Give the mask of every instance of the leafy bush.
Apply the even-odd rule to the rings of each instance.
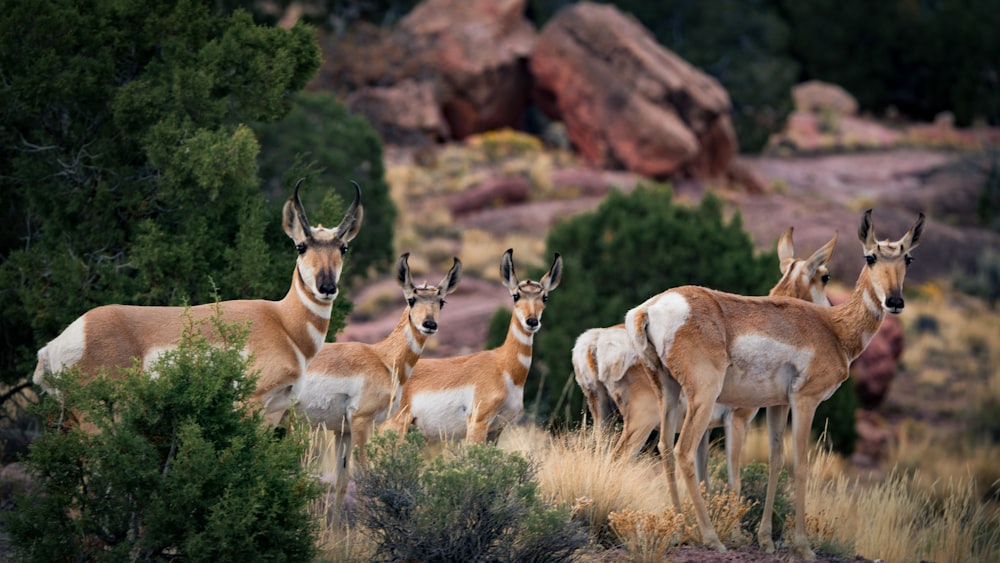
[[[752,537],[756,537],[756,533],[762,517],[766,496],[767,485],[769,476],[769,466],[765,463],[755,462],[749,464],[741,469],[741,496],[750,504],[749,509],[740,520],[740,528]],[[779,474],[778,482],[773,506],[772,521],[772,539],[776,540],[781,538],[786,520],[792,513],[792,507],[788,495],[788,474],[783,469]]]
[[[708,194],[696,208],[674,204],[671,190],[664,186],[640,186],[630,193],[612,192],[596,211],[564,220],[549,232],[546,251],[562,253],[565,271],[562,284],[552,295],[543,318],[543,327],[535,338],[531,375],[526,384],[525,401],[531,405],[541,392],[539,416],[550,417],[550,423],[577,421],[584,408],[582,394],[574,384],[570,352],[577,336],[589,328],[610,326],[623,322],[626,311],[652,296],[672,287],[691,284],[747,295],[764,295],[778,278],[779,272],[775,253],[755,254],[753,242],[744,230],[738,214],[728,221],[723,218],[722,205],[717,197]],[[554,410],[564,389],[569,393],[569,419]]]
[[[256,25],[246,12],[219,13],[215,2],[190,2],[13,0],[0,11],[0,60],[5,86],[0,92],[0,185],[0,301],[0,380],[13,384],[33,371],[36,350],[85,311],[102,304],[174,305],[210,302],[214,284],[224,299],[253,298],[280,299],[289,289],[295,254],[280,226],[280,207],[267,207],[257,175],[258,142],[247,124],[281,119],[289,109],[289,94],[302,89],[320,66],[320,53],[313,30],[300,25],[289,30]],[[311,197],[328,187],[309,183],[302,191]],[[336,221],[341,217],[310,213],[311,220]],[[331,332],[343,326],[340,315],[331,319]]]
[[[858,438],[856,422],[856,412],[860,403],[854,388],[854,379],[849,377],[833,394],[829,399],[820,403],[815,414],[812,429],[813,438],[823,438],[832,450],[842,455],[850,455],[853,451]]]
[[[451,561],[545,561],[564,560],[586,543],[586,536],[572,523],[567,508],[549,508],[540,497],[532,465],[517,453],[507,453],[491,445],[456,446],[425,462],[422,452],[424,441],[418,432],[410,432],[402,442],[392,431],[375,436],[367,445],[370,465],[357,481],[359,521],[377,546],[376,557],[382,560]]]
[[[46,396],[39,408],[48,421],[58,421],[70,410],[81,414],[85,423],[99,430],[89,434],[76,425],[68,429],[53,427],[32,446],[26,463],[39,481],[33,497],[21,496],[7,522],[16,555],[25,561],[192,559],[226,561],[255,560],[307,560],[314,555],[314,527],[306,506],[319,495],[319,488],[299,463],[307,445],[304,431],[290,431],[284,439],[277,439],[258,411],[247,404],[256,383],[246,374],[247,360],[243,354],[248,329],[213,319],[212,328],[189,322],[178,348],[167,352],[152,366],[156,379],[133,368],[117,379],[100,376],[84,385],[79,374],[70,370],[58,375],[59,397]],[[202,331],[220,331],[225,343],[213,347],[202,335]]]

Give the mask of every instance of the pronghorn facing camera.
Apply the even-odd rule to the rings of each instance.
[[[558,252],[548,272],[538,281],[518,281],[512,261],[512,250],[508,249],[502,257],[500,269],[501,276],[515,303],[506,339],[500,347],[459,357],[440,359],[422,359],[403,388],[399,411],[383,426],[404,435],[411,423],[416,425],[428,440],[466,438],[469,443],[483,443],[488,439],[494,442],[506,425],[516,420],[523,410],[523,392],[531,361],[534,334],[541,328],[541,317],[550,292],[559,285],[562,272],[562,260]]]
[[[132,367],[135,358],[147,369],[163,352],[176,346],[184,330],[186,310],[194,322],[202,321],[220,312],[225,323],[249,323],[250,331],[246,347],[252,358],[251,370],[260,371],[253,397],[269,413],[278,413],[288,407],[292,387],[323,344],[329,325],[333,302],[339,291],[338,284],[348,243],[358,234],[364,212],[360,199],[360,189],[355,183],[355,197],[339,226],[333,229],[309,225],[298,194],[302,179],[283,207],[283,228],[295,244],[298,255],[289,291],[281,301],[236,300],[190,307],[171,307],[108,305],[95,308],[85,313],[39,351],[33,382],[54,393],[47,375],[75,366],[86,377],[92,377],[104,369],[112,377],[123,369]],[[205,330],[208,338],[216,338],[207,324]]]
[[[406,252],[397,261],[397,277],[407,304],[397,325],[385,339],[375,344],[352,342],[326,343],[294,388],[295,409],[304,414],[313,426],[323,425],[339,437],[336,444],[337,466],[337,496],[338,506],[346,490],[349,461],[354,443],[358,446],[358,459],[363,466],[366,462],[365,445],[373,426],[384,421],[393,401],[397,401],[402,387],[417,364],[427,339],[438,331],[438,316],[445,303],[445,297],[456,289],[461,276],[461,263],[456,257],[450,270],[437,286],[415,286],[412,280]]]
[[[795,520],[794,551],[804,559],[815,559],[805,533],[805,494],[809,469],[807,461],[811,424],[818,404],[829,397],[849,375],[849,364],[862,353],[879,328],[886,313],[899,314],[903,308],[902,286],[911,252],[918,244],[925,223],[923,214],[902,238],[894,242],[876,240],[869,209],[860,222],[859,235],[867,265],[863,267],[849,300],[829,308],[786,297],[744,297],[693,286],[677,287],[653,297],[627,313],[625,326],[643,362],[651,369],[662,392],[664,409],[675,403],[681,390],[689,401],[676,450],[677,463],[694,505],[703,542],[720,551],[726,551],[712,525],[694,475],[695,450],[708,425],[716,402],[739,408],[766,408],[770,442],[770,473],[762,519],[758,529],[758,542],[768,553],[774,550],[770,526],[777,478],[783,464],[782,435],[791,409],[794,452]],[[673,482],[673,463],[665,463],[668,485]]]
[[[577,380],[587,397],[588,405],[602,402],[606,396],[613,402],[623,419],[622,433],[613,449],[614,456],[637,455],[652,431],[661,426],[660,399],[646,368],[639,360],[623,325],[591,329],[580,335],[573,350],[574,367]],[[777,245],[781,277],[768,295],[784,295],[824,305],[830,305],[826,290],[830,277],[827,266],[837,240],[837,235],[806,259],[795,259],[793,228],[789,228],[780,237]],[[734,409],[717,403],[709,427],[724,426],[729,486],[736,494],[740,493],[739,459],[747,426],[758,409]],[[696,468],[697,480],[707,482],[708,432],[699,445]],[[687,404],[683,402],[667,411],[672,428],[678,428]],[[583,382],[592,381],[591,387],[604,391],[592,400]],[[664,435],[661,439],[670,443],[660,450],[672,450],[673,437]],[[596,425],[600,425],[600,416],[590,407]]]

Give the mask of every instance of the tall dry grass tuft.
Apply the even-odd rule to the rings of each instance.
[[[658,512],[640,511],[625,509],[610,513],[608,518],[611,529],[626,548],[632,561],[639,563],[657,563],[668,559],[667,554],[670,548],[679,543],[687,525],[684,515],[678,513],[671,507]]]
[[[742,499],[726,486],[714,493],[707,504],[710,520],[720,539],[728,543],[743,543],[745,538],[740,537],[740,520],[757,502]],[[686,517],[686,525],[679,543],[700,543],[701,539],[694,508],[693,503],[689,500],[684,503],[683,512]],[[700,493],[704,499],[707,493],[703,482]]]
[[[652,458],[630,459],[615,459],[610,452],[610,437],[588,428],[569,432],[560,436],[547,437],[544,446],[534,446],[528,453],[540,466],[537,476],[542,492],[557,503],[578,507],[577,516],[588,528],[592,539],[602,544],[613,539],[608,521],[609,513],[626,509],[653,512],[661,511],[667,501],[663,480],[656,462]],[[524,428],[518,428],[505,439],[501,437],[500,447],[508,447],[519,442],[516,434],[525,434]],[[538,439],[530,436],[521,441]]]

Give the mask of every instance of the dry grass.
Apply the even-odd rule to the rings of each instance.
[[[638,511],[626,508],[609,514],[609,523],[612,530],[625,546],[632,560],[638,563],[652,563],[667,560],[667,551],[679,542],[685,531],[686,524],[684,515],[678,513],[671,507],[658,512]]]

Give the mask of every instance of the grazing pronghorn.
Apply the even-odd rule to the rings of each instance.
[[[358,445],[360,465],[366,464],[365,445],[372,428],[384,421],[392,403],[398,399],[402,386],[406,382],[418,361],[428,337],[438,331],[438,317],[448,295],[455,290],[461,276],[461,263],[456,257],[450,270],[437,286],[415,286],[412,280],[406,252],[398,259],[396,271],[407,305],[398,324],[383,341],[373,344],[350,342],[326,343],[294,388],[295,409],[306,416],[312,426],[323,425],[339,437],[336,443],[337,467],[337,495],[338,505],[346,491],[349,462],[354,443]]]
[[[161,355],[177,345],[185,327],[187,311],[194,322],[203,321],[219,312],[225,323],[250,323],[250,332],[246,346],[252,357],[251,370],[260,372],[252,398],[262,405],[266,413],[279,413],[288,407],[292,388],[310,361],[319,351],[326,337],[333,303],[339,291],[338,283],[348,242],[359,232],[363,213],[359,188],[356,183],[354,200],[338,228],[310,227],[298,195],[301,179],[283,209],[283,228],[296,245],[298,256],[289,291],[281,301],[235,300],[189,307],[172,307],[108,305],[95,308],[85,313],[39,351],[34,381],[50,392],[58,392],[49,386],[47,375],[74,366],[87,378],[103,370],[113,377],[138,359],[146,369]],[[203,328],[208,338],[218,338],[207,323]]]
[[[622,323],[613,327],[591,329],[580,335],[573,350],[573,361],[576,378],[587,398],[590,409],[597,427],[610,408],[601,404],[609,398],[623,417],[622,433],[613,449],[613,455],[637,455],[649,435],[661,422],[659,410],[661,401],[646,368],[639,360],[624,327]],[[768,295],[784,295],[824,305],[830,305],[825,289],[830,277],[827,265],[837,240],[837,235],[805,260],[795,259],[792,227],[780,236],[777,246],[781,278]],[[717,403],[709,427],[724,426],[729,487],[738,495],[740,491],[739,459],[746,428],[758,409],[734,409]],[[697,480],[707,482],[708,432],[699,444],[696,469]],[[678,426],[687,404],[683,402],[669,411],[674,427]],[[593,382],[587,388],[584,382]]]
[[[506,339],[500,347],[459,357],[438,359],[422,359],[403,388],[399,410],[383,427],[404,435],[410,424],[415,424],[429,440],[466,438],[469,443],[484,443],[487,439],[495,441],[504,427],[515,420],[523,410],[523,392],[532,357],[533,336],[541,327],[540,320],[550,292],[558,286],[562,272],[562,260],[558,252],[548,272],[538,282],[527,280],[520,283],[515,275],[511,248],[502,257],[500,273],[515,303]]]
[[[818,404],[829,397],[849,375],[849,364],[863,352],[879,328],[886,313],[899,314],[903,308],[902,286],[911,252],[918,244],[924,225],[923,213],[900,241],[876,241],[869,209],[863,216],[858,232],[866,260],[849,300],[829,308],[786,297],[744,297],[693,286],[677,287],[653,297],[627,313],[625,326],[643,362],[651,369],[662,392],[664,408],[675,403],[681,390],[689,401],[677,446],[677,462],[694,505],[703,542],[716,550],[725,551],[712,525],[695,479],[694,458],[699,440],[707,428],[715,403],[744,408],[766,408],[770,442],[770,469],[767,494],[757,539],[766,552],[774,552],[770,523],[777,478],[783,464],[783,434],[790,409],[792,414],[795,496],[795,550],[801,558],[815,559],[805,533],[805,495],[808,472],[807,459],[811,424]],[[663,458],[669,486],[673,484],[674,457],[667,452]],[[661,426],[661,435],[674,432],[665,416]],[[670,491],[675,506],[681,504],[675,488]]]

